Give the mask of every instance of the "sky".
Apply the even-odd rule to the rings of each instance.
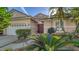
[[[34,16],[38,14],[38,13],[42,13],[46,15],[48,15],[48,7],[9,7],[9,10],[15,9],[24,13],[29,15]]]

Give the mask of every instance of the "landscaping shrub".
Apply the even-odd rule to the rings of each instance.
[[[74,46],[79,47],[79,40],[75,41],[72,42]]]
[[[17,28],[16,33],[18,37],[18,39],[26,39],[28,35],[29,36],[31,33],[31,29],[18,29]]]
[[[75,32],[75,38],[79,38],[79,28],[77,28]]]
[[[79,33],[79,28],[75,31],[78,33]]]
[[[51,34],[56,32],[54,28],[52,27],[48,29],[48,33]]]
[[[66,46],[72,44],[68,41],[65,41],[62,37],[54,35],[50,37],[52,38],[50,40],[48,39],[48,35],[46,34],[42,34],[39,36],[38,37],[35,41],[35,44],[31,45],[29,45],[24,49],[34,51],[34,50],[39,51],[59,51],[61,47],[62,48]],[[70,49],[65,49],[68,50]],[[61,48],[61,50],[62,50],[62,49]],[[64,49],[63,48],[63,50],[64,50]]]
[[[37,37],[39,36],[35,35],[31,34],[33,35],[28,36],[28,38],[33,40],[37,39]]]
[[[5,51],[12,51],[14,49],[10,48],[6,48]]]

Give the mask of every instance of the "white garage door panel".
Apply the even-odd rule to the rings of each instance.
[[[16,35],[16,28],[8,28],[7,31],[7,35]]]
[[[22,26],[16,27],[18,26],[13,27],[9,26],[7,29],[7,33],[6,31],[7,35],[16,35],[16,30],[19,29],[30,29],[32,27],[28,26]]]

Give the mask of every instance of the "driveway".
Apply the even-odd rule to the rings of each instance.
[[[14,50],[25,47],[29,45],[34,44],[34,41],[33,40],[29,40],[27,41],[26,39],[26,41],[18,43],[12,43],[1,48],[0,47],[0,51],[4,51],[5,49],[10,48],[13,50]]]
[[[11,35],[13,36],[9,35],[11,36],[0,36],[0,48],[5,46],[19,39],[16,38],[18,37]]]

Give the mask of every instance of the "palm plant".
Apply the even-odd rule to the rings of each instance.
[[[35,40],[35,44],[31,45],[30,44],[27,48],[26,46],[26,50],[31,50],[44,51],[56,51],[65,46],[69,44],[70,44],[70,42],[65,40],[65,39],[62,38],[64,37],[53,35],[55,36],[53,36],[49,39],[48,40],[48,35],[46,34],[42,34],[36,39]]]
[[[66,8],[62,7],[50,7],[49,10],[50,14],[50,18],[53,18],[58,20],[59,24],[58,26],[65,32],[64,28],[64,24],[63,21],[65,18],[66,20],[70,9],[71,8],[68,8],[64,7]]]

